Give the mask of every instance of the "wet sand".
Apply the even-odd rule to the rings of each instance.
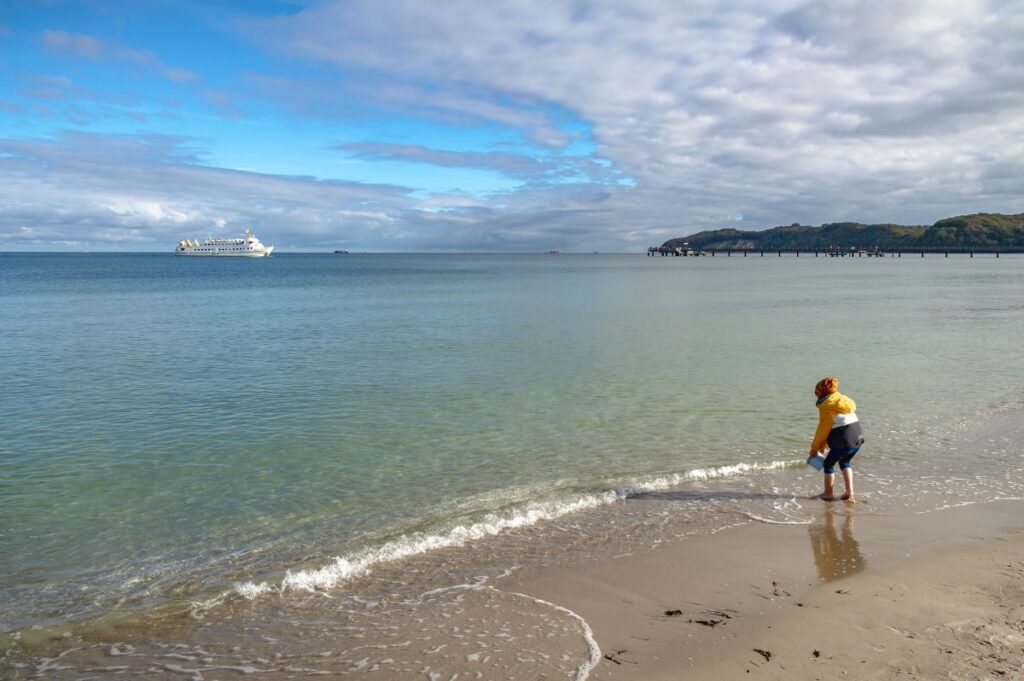
[[[588,672],[591,679],[710,679],[929,678],[1014,678],[1024,666],[1024,501],[1000,501],[896,518],[867,513],[870,504],[822,503],[820,514],[810,526],[750,524],[581,569],[544,572],[505,586],[573,610],[587,622],[601,651],[601,662]]]
[[[72,636],[50,653],[0,660],[4,678],[86,679],[129,675],[150,678],[230,679],[257,674],[262,678],[362,677],[440,681],[459,679],[792,679],[1019,678],[1024,665],[1024,501],[1004,501],[963,506],[917,515],[872,514],[867,504],[821,503],[810,526],[751,523],[631,552],[581,566],[536,566],[488,584],[483,581],[438,589],[369,609],[359,621],[343,617],[352,604],[327,595],[239,604],[211,622],[166,622],[155,629],[117,628],[82,639]]]
[[[646,492],[552,523],[380,565],[375,571],[336,589],[290,592],[177,613],[117,614],[103,621],[26,631],[0,646],[0,678],[90,679],[117,676],[197,680],[241,678],[302,679],[314,676],[447,681],[454,679],[784,679],[1021,678],[1024,657],[1024,501],[1014,498],[981,503],[976,480],[945,471],[929,473],[949,488],[949,497],[894,497],[885,477],[864,476],[859,503],[812,501],[819,480],[784,470],[759,473],[757,490],[744,489],[744,478],[718,478],[677,490]],[[987,423],[946,445],[953,453],[976,451],[977,460],[1019,478],[1020,467],[1007,468],[1002,452],[1021,439],[1019,410],[994,424]],[[795,488],[807,491],[796,505]]]
[[[910,515],[872,513],[870,494],[865,503],[815,502],[811,525],[748,523],[651,547],[632,544],[629,552],[581,565],[538,565],[498,579],[446,587],[376,605],[354,619],[341,594],[238,603],[210,621],[171,619],[154,628],[116,627],[81,638],[68,634],[47,651],[0,661],[5,678],[101,679],[106,675],[140,675],[150,678],[227,679],[258,673],[261,678],[307,678],[314,675],[370,675],[374,678],[448,680],[454,678],[551,679],[787,679],[1018,678],[1024,668],[1024,501],[996,501]],[[673,503],[638,499],[632,503]]]

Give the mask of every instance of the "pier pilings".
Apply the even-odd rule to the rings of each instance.
[[[677,248],[661,246],[647,248],[646,256],[707,256],[715,257],[723,251],[730,258],[733,252],[742,253],[744,258],[753,252],[764,258],[766,251],[770,254],[773,250],[780,259],[783,254],[791,254],[798,258],[802,253],[811,253],[812,249],[786,248],[730,248],[696,249],[685,245]],[[1024,245],[1017,247],[1003,247],[990,249],[974,248],[953,249],[949,248],[932,248],[912,249],[908,251],[908,256],[917,251],[922,259],[928,254],[942,254],[946,260],[952,254],[959,254],[974,258],[975,254],[990,254],[998,259],[1004,254],[1024,254]],[[887,257],[901,259],[904,253],[900,248],[887,251],[880,249],[855,249],[845,250],[838,248],[813,249],[814,257],[874,257],[883,258]]]

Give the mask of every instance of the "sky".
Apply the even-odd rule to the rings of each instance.
[[[171,251],[179,239],[240,234],[246,226],[281,251],[466,252],[638,252],[671,238],[715,228],[764,229],[783,224],[841,222],[930,224],[944,217],[979,212],[1024,213],[1024,2],[989,0],[619,0],[614,2],[541,0],[252,0],[0,1],[0,251]]]

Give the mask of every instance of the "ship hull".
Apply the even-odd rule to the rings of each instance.
[[[201,243],[193,239],[184,239],[180,240],[174,254],[178,256],[223,257],[265,257],[271,255],[274,246],[265,247],[247,227],[242,238],[234,238],[212,237]]]
[[[199,252],[175,251],[174,256],[201,257],[266,257],[271,255],[273,247],[261,252],[225,252],[221,253],[211,252]]]

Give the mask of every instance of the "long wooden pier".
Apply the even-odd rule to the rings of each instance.
[[[854,249],[847,251],[836,249],[799,249],[777,248],[739,249],[724,248],[696,249],[688,247],[671,248],[662,246],[648,247],[647,256],[675,256],[690,257],[709,256],[714,257],[718,254],[725,254],[727,258],[736,253],[746,257],[751,254],[761,256],[776,254],[779,258],[785,253],[799,257],[802,253],[808,256],[819,257],[883,257],[902,258],[905,253],[909,257],[919,254],[922,258],[927,254],[941,254],[948,258],[950,254],[959,255],[969,255],[972,259],[975,254],[983,254],[994,255],[997,259],[1002,254],[1017,254],[1024,253],[1024,247],[982,248],[957,249],[953,248],[918,248],[903,250],[865,249]]]

